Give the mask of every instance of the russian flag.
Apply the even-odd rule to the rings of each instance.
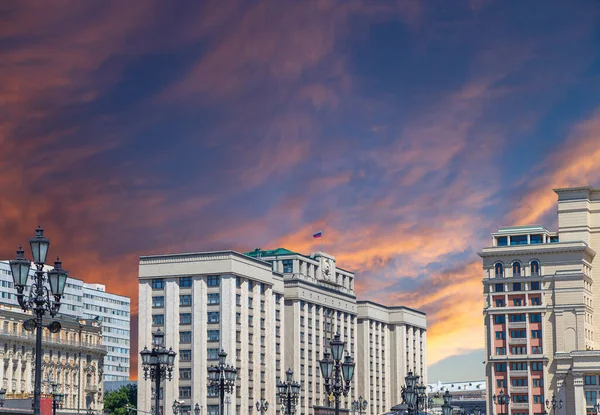
[[[318,232],[314,234],[313,233],[313,238],[321,238],[322,236],[322,231],[320,231]]]

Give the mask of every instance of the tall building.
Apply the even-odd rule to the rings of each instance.
[[[229,409],[230,414],[251,414],[257,401],[262,397],[272,404],[272,410],[276,413],[276,384],[280,379],[284,370],[284,348],[282,343],[284,330],[283,275],[273,271],[268,263],[231,251],[149,256],[141,257],[139,269],[139,346],[151,345],[152,332],[159,328],[165,332],[165,345],[177,352],[173,380],[162,382],[161,407],[168,412],[175,399],[184,401],[183,413],[189,413],[197,402],[207,415],[217,415],[219,411],[219,395],[209,394],[207,380],[208,366],[218,363],[218,353],[221,348],[227,353],[227,363],[237,366],[238,376],[233,402],[234,407]],[[138,383],[138,408],[149,412],[153,390],[151,382],[140,379]],[[141,360],[138,365],[138,374],[143,375]]]
[[[420,377],[419,383],[427,384],[426,347],[426,317],[425,313],[406,307],[389,307],[370,301],[357,301],[358,325],[357,384],[358,388],[357,393],[369,401],[366,413],[375,415],[385,412],[394,405],[401,402],[400,387],[409,371]]]
[[[356,360],[360,350],[369,350],[369,346],[359,345],[357,303],[354,291],[354,274],[337,266],[334,256],[321,252],[305,255],[280,248],[273,250],[255,250],[245,254],[229,251],[149,256],[140,257],[139,282],[139,317],[140,347],[151,344],[152,332],[160,327],[166,334],[166,345],[178,352],[173,381],[163,383],[161,406],[168,409],[175,398],[184,402],[183,410],[189,412],[197,402],[209,415],[216,415],[219,409],[217,396],[208,395],[207,367],[217,362],[217,353],[222,348],[228,353],[227,361],[238,367],[238,378],[230,414],[252,414],[256,403],[261,397],[270,402],[273,413],[281,413],[276,398],[276,385],[288,367],[294,371],[294,379],[303,385],[296,414],[313,414],[315,408],[330,405],[321,376],[319,362],[335,334],[339,333],[346,342],[346,349]],[[371,303],[364,308],[376,308],[380,314],[365,314],[366,340],[371,332],[378,339],[377,350],[383,349],[386,342],[402,341],[402,345],[389,345],[396,352],[375,365],[373,382],[365,384],[363,393],[357,389],[359,365],[348,397],[342,400],[342,407],[350,408],[351,402],[361,394],[368,400],[371,390],[377,391],[381,413],[390,408],[396,392],[382,393],[377,390],[383,382],[398,391],[405,378],[395,378],[393,370],[404,373],[407,367],[425,372],[425,314],[401,307],[385,307]],[[153,389],[149,381],[140,380],[138,384],[138,408],[149,411]],[[143,373],[140,361],[137,373]]]
[[[106,292],[103,284],[88,284],[78,279],[69,277],[66,283],[65,292],[61,299],[60,313],[71,317],[87,319],[95,319],[101,322],[102,333],[101,337],[107,351],[104,363],[105,367],[104,380],[111,381],[128,380],[130,372],[130,298]],[[17,307],[16,291],[13,286],[13,281],[8,261],[0,261],[0,304]],[[33,275],[33,270],[29,272]]]
[[[600,324],[600,313],[594,311],[594,304],[600,302],[600,290],[594,285],[600,282],[600,273],[594,266],[596,250],[600,249],[600,190],[589,187],[555,189],[558,196],[558,232],[552,232],[540,225],[504,227],[492,234],[492,245],[481,252],[484,272],[484,317],[486,332],[487,363],[486,368],[488,413],[500,413],[540,415],[546,411],[545,402],[553,397],[564,406],[555,409],[557,414],[591,414],[593,405],[597,404],[600,381],[600,330],[595,330]],[[511,402],[507,405],[496,405],[492,398],[501,392],[510,394]]]
[[[58,321],[63,328],[57,333],[53,334],[47,330],[43,330],[42,385],[42,393],[47,395],[51,393],[51,383],[56,382],[59,386],[59,392],[65,395],[63,410],[71,412],[91,410],[103,412],[103,360],[106,353],[106,347],[102,345],[102,333],[99,322],[95,320],[80,319],[64,315],[59,315],[44,322]],[[11,407],[10,399],[26,399],[33,395],[35,360],[35,332],[26,332],[21,323],[30,316],[13,306],[3,305],[0,308],[0,357],[3,361],[0,365],[0,379],[2,379],[2,386],[6,391],[7,407]]]

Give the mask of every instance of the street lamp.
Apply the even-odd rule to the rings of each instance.
[[[56,415],[56,411],[61,405],[64,399],[64,395],[60,393],[58,393],[58,384],[56,383],[52,383],[52,405],[53,415]]]
[[[175,400],[174,401],[172,407],[174,415],[179,415],[183,404],[184,403],[183,401]]]
[[[268,410],[269,404],[265,399],[261,398],[260,400],[256,402],[256,408],[260,413],[261,415],[265,414],[263,413]]]
[[[4,405],[6,394],[6,390],[5,388],[1,388],[0,391],[0,407],[3,407]]]
[[[196,402],[194,409],[194,415],[200,415],[201,409],[200,405],[197,403]]]
[[[442,409],[442,415],[452,415],[452,409],[451,402],[452,396],[447,389],[445,393],[443,396],[444,404],[443,402]]]
[[[428,402],[426,392],[427,387],[425,385],[421,383],[421,384],[415,387],[415,388],[417,392],[417,406],[416,404],[417,414],[419,411],[419,409],[423,410],[427,408],[427,404]]]
[[[353,410],[356,414],[357,411],[360,415],[362,415],[363,411],[365,411],[368,405],[368,401],[364,400],[364,399],[361,394],[361,396],[359,396],[358,400],[353,401],[352,406]]]
[[[217,366],[212,365],[208,369],[208,378],[210,387],[214,390],[218,390],[220,398],[220,415],[224,415],[224,401],[225,393],[233,393],[234,388],[237,375],[237,368],[226,363],[227,354],[223,349],[218,353],[219,359],[219,365]]]
[[[546,408],[548,409],[552,408],[553,412],[554,415],[557,407],[560,409],[561,409],[563,405],[563,401],[561,398],[558,402],[555,395],[556,394],[553,394],[551,402],[547,399],[545,403],[546,404]]]
[[[508,394],[504,394],[504,390],[501,390],[498,396],[494,395],[493,396],[493,402],[496,404],[501,406],[501,410],[504,408],[502,408],[504,405],[507,413],[508,411],[508,405],[510,401],[510,395]]]
[[[340,399],[342,395],[347,396],[350,389],[350,384],[354,375],[355,363],[351,356],[347,355],[343,358],[345,342],[341,340],[339,331],[330,342],[331,354],[325,351],[324,357],[320,362],[320,366],[327,394],[333,394],[335,401],[335,414],[339,415]]]
[[[300,383],[293,381],[293,372],[290,367],[286,372],[286,381],[280,381],[277,385],[278,394],[279,398],[279,402],[282,407],[282,411],[287,415],[291,415],[295,412],[295,408],[298,402],[301,387]]]
[[[17,291],[17,301],[24,312],[33,311],[35,318],[24,321],[23,326],[25,330],[30,331],[36,330],[34,399],[33,406],[35,415],[41,415],[40,402],[41,398],[42,368],[42,349],[43,319],[47,312],[53,318],[58,312],[61,305],[60,301],[64,291],[68,274],[62,267],[58,257],[54,264],[54,268],[48,271],[43,271],[50,243],[50,240],[43,235],[43,229],[38,226],[34,237],[29,240],[35,266],[35,272],[34,281],[29,288],[29,293],[25,295],[31,262],[25,258],[23,249],[19,246],[16,259],[9,261],[14,284]],[[60,331],[61,327],[60,323],[55,321],[46,326],[53,334]],[[46,283],[51,287],[47,288]]]
[[[171,380],[176,353],[170,347],[168,351],[164,345],[164,334],[159,328],[153,335],[153,340],[152,351],[146,347],[140,352],[144,374],[144,381],[149,379],[155,382],[155,392],[154,396],[155,400],[154,407],[157,415],[160,415],[160,386],[163,379]]]
[[[600,412],[600,403],[598,403],[594,405],[593,405],[592,409],[593,408],[595,412],[595,415],[598,415]],[[1,394],[1,390],[0,392]]]

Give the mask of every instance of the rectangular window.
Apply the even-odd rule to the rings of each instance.
[[[496,355],[506,355],[506,348],[504,347],[496,347]]]
[[[495,302],[495,306],[498,307],[504,307],[505,303],[503,299],[496,299]]]
[[[530,315],[530,322],[542,322],[541,313],[533,313],[531,314]]]
[[[510,243],[511,247],[513,245],[524,245],[528,243],[528,240],[527,235],[514,235],[516,236],[511,236]]]
[[[526,330],[511,330],[510,333],[510,338],[526,338]]]
[[[218,287],[220,284],[220,276],[208,276],[207,279],[207,286],[212,287]]]
[[[191,343],[192,337],[192,332],[190,331],[183,331],[179,333],[180,341],[180,343]]]
[[[596,405],[597,401],[597,391],[591,391],[587,390],[589,391],[585,391],[586,405],[589,406]]]
[[[164,296],[153,296],[152,299],[152,307],[155,308],[163,308],[164,306]]]
[[[251,309],[253,308],[253,299],[252,297],[248,297],[248,308]]]
[[[192,305],[192,296],[190,295],[181,295],[179,296],[180,300],[180,306],[184,306],[183,307]]]
[[[180,325],[188,325],[192,323],[192,314],[190,313],[180,313]]]
[[[507,246],[508,244],[507,237],[505,236],[500,236],[502,237],[497,237],[497,246]]]
[[[540,297],[530,297],[530,301],[531,305],[541,305],[541,301]]]
[[[207,295],[208,303],[208,304],[212,304],[212,305],[221,303],[220,302],[220,297],[219,293],[210,293]]]
[[[192,354],[191,350],[181,350],[180,348],[179,353],[179,360],[183,362],[187,362],[192,360]]]
[[[543,353],[542,348],[542,346],[532,346],[532,354],[541,354]]]
[[[185,399],[191,397],[191,387],[189,386],[180,386],[179,389],[179,398]],[[191,378],[191,373],[190,376]]]
[[[587,385],[596,385],[597,383],[597,376],[595,375],[586,375],[584,381],[586,386]]]
[[[495,366],[495,370],[497,373],[506,372],[506,363],[496,363]]]
[[[494,315],[494,323],[497,324],[504,324],[505,322],[505,315]]]
[[[190,277],[180,277],[179,280],[179,284],[180,288],[185,288],[192,287],[192,278]]]
[[[520,298],[514,298],[513,301],[513,305],[516,306],[522,306],[522,299]]]
[[[218,360],[219,356],[218,357],[219,351],[219,349],[217,348],[211,348],[207,349],[207,359],[210,360]]]
[[[527,370],[527,363],[525,362],[512,362],[511,364],[510,362],[510,367],[511,371],[519,371]]]
[[[513,283],[513,287],[512,291],[521,291],[521,283]]]
[[[541,244],[543,240],[543,238],[541,234],[533,234],[535,235],[530,235],[530,243],[533,244]]]
[[[206,339],[209,341],[219,341],[220,339],[220,331],[218,330],[208,330],[207,333],[208,338]]]
[[[283,269],[283,273],[292,273],[293,271],[293,260],[284,260],[282,261]]]
[[[509,316],[509,322],[525,322],[526,320],[526,315],[524,314],[512,314],[510,315]]]
[[[496,283],[495,286],[495,292],[504,292],[504,284],[502,283]]]
[[[237,278],[236,276],[236,287],[241,288],[243,279],[242,278],[238,276]]]
[[[531,333],[531,337],[534,338],[542,338],[542,330],[532,330]]]
[[[152,289],[155,290],[160,290],[164,289],[165,283],[164,279],[152,279]]]
[[[216,312],[208,312],[208,323],[219,323],[220,319],[220,313],[215,311]]]
[[[179,379],[182,380],[190,380],[192,376],[191,368],[180,368],[179,371]]]
[[[495,331],[496,339],[501,340],[505,340],[505,332],[503,331]]]
[[[531,284],[531,290],[540,290],[540,282],[538,281],[532,281]]]
[[[156,315],[152,315],[152,325],[164,325],[164,315],[162,314],[158,314]]]
[[[532,371],[543,371],[543,362],[532,362],[531,367],[532,365]]]

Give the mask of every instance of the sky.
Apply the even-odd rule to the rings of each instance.
[[[537,223],[556,228],[556,186],[600,185],[600,5],[596,0],[562,1],[284,1],[52,1],[1,1],[0,7],[0,255],[6,259],[42,225],[52,242],[50,255],[59,254],[72,277],[106,284],[107,290],[132,297],[132,376],[136,377],[137,341],[137,276],[139,255],[227,249],[242,251],[282,247],[306,254],[319,249],[335,255],[339,266],[355,272],[358,297],[387,304],[413,307],[427,312],[429,381],[483,380],[482,268],[478,253],[499,226]],[[316,231],[324,232],[321,241],[311,238]]]

